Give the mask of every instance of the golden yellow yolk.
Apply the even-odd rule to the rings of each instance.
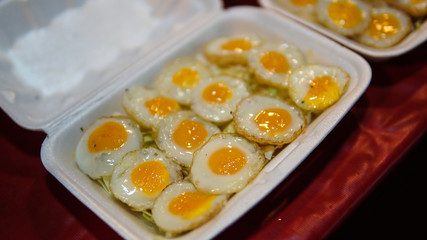
[[[292,4],[296,5],[297,6],[303,6],[312,5],[316,3],[316,0],[291,0]]]
[[[212,172],[218,175],[230,175],[234,174],[238,172],[245,166],[247,161],[246,156],[243,151],[236,147],[228,146],[229,147],[224,147],[216,151],[209,157],[208,164],[209,167]]]
[[[306,105],[321,110],[334,103],[339,99],[340,95],[340,90],[336,82],[332,80],[330,76],[325,75],[325,76],[315,78],[310,84],[310,88],[306,95],[304,99]]]
[[[245,39],[233,39],[235,40],[231,40],[223,44],[221,47],[222,50],[233,51],[237,52],[241,52],[249,50],[252,48],[252,43],[249,41]]]
[[[166,166],[162,162],[156,160],[148,161],[142,163],[132,170],[131,175],[131,179],[132,183],[136,186],[138,190],[144,193],[149,196],[153,196],[159,193],[169,184],[170,180],[169,173]]]
[[[258,113],[254,119],[254,121],[257,125],[259,130],[265,133],[272,135],[279,133],[285,130],[290,126],[292,122],[292,118],[289,112],[284,109],[280,108],[271,108],[263,110],[262,111]]]
[[[427,0],[411,0],[411,4],[414,5],[421,3],[426,2]]]
[[[198,147],[205,141],[208,136],[208,133],[206,129],[203,124],[194,121],[188,120],[183,120],[175,130],[172,135],[173,135],[173,140],[180,146],[187,149],[193,149]]]
[[[111,121],[103,124],[94,130],[90,135],[88,141],[88,148],[90,153],[96,153],[104,151],[110,151],[118,149],[123,146],[123,144],[127,141],[128,135],[125,128],[122,124],[115,122]]]
[[[232,96],[232,91],[228,88],[226,84],[221,82],[217,82],[210,85],[206,87],[203,91],[202,96],[204,100],[210,103],[217,104],[222,103],[231,98]]]
[[[290,67],[286,57],[279,53],[277,52],[271,51],[263,54],[260,59],[260,62],[263,67],[269,71],[275,73],[284,73],[288,71]]]
[[[385,13],[383,14],[374,15],[370,24],[368,27],[368,31],[371,36],[376,39],[385,39],[395,34],[399,30],[400,26],[400,24],[398,20],[394,15]]]
[[[335,23],[339,26],[346,28],[353,28],[360,24],[360,23],[362,19],[362,12],[359,7],[355,4],[351,2],[333,2],[329,5],[328,10],[328,14]]]
[[[169,211],[174,215],[181,216],[185,219],[191,219],[197,217],[201,215],[211,208],[213,202],[217,195],[211,195],[198,192],[184,192],[172,199],[168,207]]]
[[[171,99],[162,97],[157,97],[145,102],[145,105],[151,114],[151,115],[155,116],[156,115],[160,117],[164,117],[168,115],[171,111],[175,110],[179,110],[179,104],[175,101]]]
[[[183,88],[188,89],[192,89],[196,87],[200,80],[200,77],[198,72],[197,71],[190,68],[183,68],[175,73],[172,78],[172,82],[177,85]]]

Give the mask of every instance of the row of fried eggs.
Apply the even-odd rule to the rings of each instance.
[[[99,180],[115,197],[129,206],[132,210],[149,214],[156,226],[169,236],[193,229],[206,221],[221,209],[231,195],[243,189],[263,168],[274,152],[292,141],[303,132],[313,114],[319,114],[339,100],[350,81],[349,75],[339,67],[309,63],[303,51],[293,44],[285,41],[266,41],[253,34],[242,34],[229,37],[216,38],[205,45],[201,55],[193,57],[183,57],[173,60],[162,69],[155,82],[155,88],[135,86],[126,90],[123,95],[122,106],[128,116],[113,116],[100,118],[85,130],[76,148],[75,156],[79,168],[94,180]]]
[[[427,0],[376,0],[372,1],[358,0],[276,0],[277,4],[284,9],[311,21],[319,23],[331,30],[339,34],[350,38],[358,42],[371,47],[380,48],[387,48],[393,46],[398,43],[408,35],[415,27],[413,23],[427,15]]]

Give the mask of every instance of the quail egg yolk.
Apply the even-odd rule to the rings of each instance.
[[[164,164],[159,161],[153,160],[151,161],[147,161],[142,163],[135,168],[133,170],[131,174],[131,179],[132,183],[136,186],[138,190],[144,193],[149,196],[153,196],[160,192],[169,184],[170,180],[169,172]]]
[[[199,216],[211,208],[213,200],[217,197],[214,195],[210,195],[198,192],[184,192],[172,199],[168,207],[169,211],[174,215],[181,216],[185,219],[191,219]]]
[[[180,108],[178,103],[175,101],[171,99],[162,97],[157,97],[145,102],[146,107],[153,116],[158,115],[156,116],[163,117],[167,116],[170,112],[174,110],[178,110]]]
[[[217,82],[209,85],[203,91],[202,96],[204,100],[210,103],[216,104],[223,103],[232,97],[232,92],[227,86],[227,85],[221,82]]]
[[[273,135],[281,132],[287,129],[290,125],[292,121],[292,118],[289,112],[281,108],[271,108],[269,109],[265,109],[258,113],[254,119],[254,121],[257,125],[260,131]]]
[[[322,109],[336,102],[340,97],[339,88],[336,82],[332,80],[330,76],[325,75],[325,76],[315,78],[314,80],[310,82],[310,88],[305,97],[304,100],[307,105],[317,109]]]
[[[369,33],[373,38],[378,39],[385,39],[391,36],[396,33],[399,29],[400,25],[399,22],[396,17],[391,14],[383,13],[385,14],[380,14],[373,16],[373,18],[368,28]]]
[[[426,2],[427,0],[411,0],[411,4],[414,5],[421,3]]]
[[[183,68],[175,73],[172,78],[173,83],[185,89],[192,89],[196,87],[200,80],[200,77],[198,72],[197,71],[190,68]]]
[[[346,28],[353,28],[357,26],[361,22],[362,18],[362,12],[359,7],[355,4],[351,2],[333,2],[329,5],[328,10],[328,14],[335,23],[339,26]]]
[[[297,6],[305,6],[314,4],[317,1],[315,0],[291,0],[292,4],[296,5]]]
[[[244,152],[238,148],[232,146],[228,146],[220,149],[216,151],[209,157],[208,164],[209,167],[212,172],[218,175],[230,175],[234,174],[238,172],[245,166],[247,161],[246,156]]]
[[[205,140],[208,136],[208,133],[206,129],[203,124],[194,121],[188,120],[183,120],[175,130],[172,135],[173,135],[173,140],[180,146],[187,149],[193,149],[199,147]]]
[[[253,47],[252,46],[251,42],[245,39],[233,39],[235,40],[231,40],[223,44],[221,47],[222,50],[233,51],[237,52],[241,52],[249,50]]]
[[[110,151],[118,149],[127,141],[128,134],[124,126],[116,122],[111,121],[103,124],[94,130],[90,135],[88,141],[88,148],[90,153],[96,153],[104,151]]]
[[[271,51],[263,54],[260,59],[260,62],[263,67],[269,71],[275,73],[284,73],[288,71],[290,69],[289,64],[286,58],[286,57],[279,53],[277,52]]]

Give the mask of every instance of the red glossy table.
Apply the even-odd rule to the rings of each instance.
[[[339,124],[303,163],[269,195],[239,220],[220,234],[216,239],[316,239],[326,237],[339,226],[342,222],[395,166],[400,163],[407,152],[425,135],[427,127],[427,42],[408,53],[386,62],[378,63],[371,62],[373,74],[371,83],[366,92]],[[40,159],[39,150],[45,134],[40,132],[25,130],[17,125],[1,110],[0,120],[0,239],[121,239],[116,233],[81,203],[44,169]],[[255,4],[251,1],[226,1],[226,6],[244,3]]]

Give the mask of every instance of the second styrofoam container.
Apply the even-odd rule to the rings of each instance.
[[[312,62],[338,66],[348,72],[351,78],[347,91],[338,102],[323,113],[310,124],[305,132],[278,154],[245,189],[235,195],[218,214],[204,225],[176,239],[208,239],[215,236],[249,210],[287,177],[328,134],[344,116],[363,93],[369,84],[371,76],[371,69],[365,60],[353,52],[322,36],[317,33],[305,30],[300,24],[264,9],[248,7],[239,7],[219,11],[201,26],[184,28],[171,39],[149,53],[144,59],[150,59],[132,64],[115,77],[110,86],[103,88],[96,99],[91,100],[53,126],[48,129],[48,136],[42,146],[41,154],[44,167],[90,209],[126,239],[152,239],[160,236],[150,224],[115,200],[97,184],[80,171],[73,156],[77,143],[82,133],[81,130],[100,117],[117,113],[124,113],[120,105],[122,96],[126,88],[137,85],[150,86],[163,66],[173,59],[182,56],[193,56],[200,52],[202,46],[213,38],[241,33],[255,33],[265,39],[281,39],[296,44],[308,55]]]
[[[318,32],[357,52],[366,57],[367,59],[375,61],[384,61],[401,55],[413,49],[427,40],[427,20],[416,29],[409,33],[402,41],[395,45],[384,49],[370,47],[357,42],[351,39],[334,32],[321,25],[303,18],[283,8],[274,0],[260,0],[260,5],[268,9],[275,11],[284,16],[292,19],[302,24],[310,29]]]

